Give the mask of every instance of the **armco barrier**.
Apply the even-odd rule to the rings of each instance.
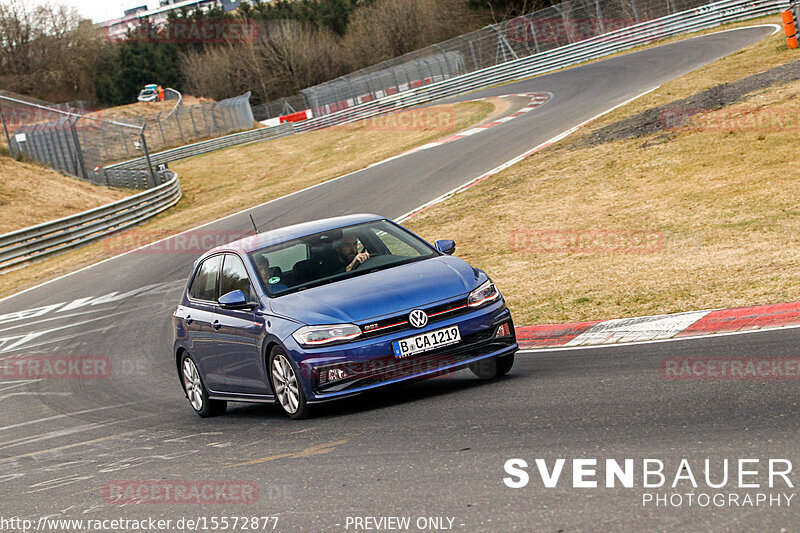
[[[182,198],[177,174],[169,172],[165,183],[146,191],[120,201],[64,218],[5,234],[0,236],[0,270],[51,254],[69,249],[95,240],[105,235],[127,228],[150,218],[176,204]]]

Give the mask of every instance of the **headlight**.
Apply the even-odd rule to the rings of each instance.
[[[478,288],[471,292],[468,298],[468,307],[479,307],[490,302],[497,300],[501,295],[491,280],[488,280]]]
[[[340,342],[345,342],[356,338],[361,335],[361,331],[358,326],[351,324],[340,324],[336,325],[312,326],[306,326],[302,327],[293,333],[293,337],[301,346],[308,347],[315,347]]]

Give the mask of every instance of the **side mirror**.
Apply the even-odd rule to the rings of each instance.
[[[237,289],[221,296],[218,301],[221,307],[225,309],[251,309],[257,305],[248,301],[243,291]]]
[[[435,245],[436,249],[442,253],[447,255],[451,255],[455,252],[456,248],[455,242],[452,240],[443,239],[445,240],[439,240],[435,241]]]

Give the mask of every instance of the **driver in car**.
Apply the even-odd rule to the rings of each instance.
[[[345,232],[340,242],[336,255],[337,264],[335,269],[337,273],[345,272],[349,272],[371,257],[366,250],[358,254],[358,239],[355,234]]]

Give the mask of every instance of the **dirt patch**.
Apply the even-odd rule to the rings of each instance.
[[[641,137],[666,131],[687,124],[693,116],[699,113],[721,109],[741,101],[748,94],[777,85],[800,80],[800,61],[793,62],[755,74],[734,82],[720,84],[688,97],[655,107],[613,123],[597,130],[576,140],[572,148],[589,147],[620,140]],[[647,142],[647,146],[668,139],[667,133]]]

